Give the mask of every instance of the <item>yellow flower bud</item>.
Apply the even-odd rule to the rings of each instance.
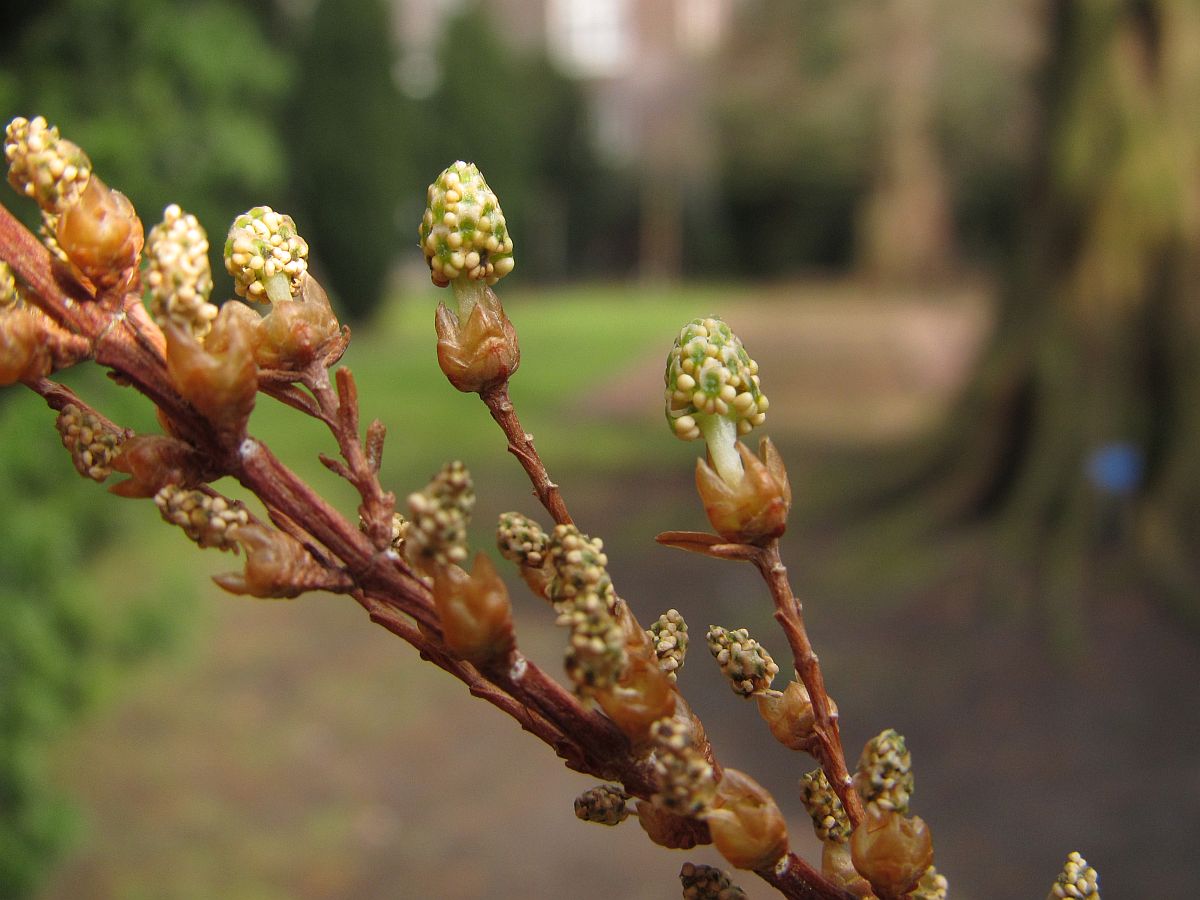
[[[508,658],[515,646],[511,604],[506,586],[485,554],[478,553],[470,576],[458,566],[444,566],[434,570],[433,596],[446,645],[455,654],[478,666]]]
[[[770,869],[789,850],[786,823],[777,805],[765,788],[740,771],[727,768],[718,786],[713,806],[705,816],[715,846],[728,862],[738,868],[759,870]]]
[[[787,473],[781,458],[769,438],[760,441],[760,455],[756,457],[742,442],[736,444],[744,471],[743,477],[734,486],[704,459],[697,460],[696,484],[711,525],[727,541],[761,545],[785,532],[792,499]]]
[[[933,863],[933,848],[931,834],[923,820],[918,817],[907,818],[895,810],[886,810],[868,804],[866,817],[852,833],[850,843],[854,868],[870,882],[875,892],[884,900],[901,897],[915,889],[922,877]]]

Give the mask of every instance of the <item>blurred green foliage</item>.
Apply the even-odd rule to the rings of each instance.
[[[0,693],[0,898],[26,897],[69,842],[78,822],[73,808],[55,790],[47,765],[47,752],[62,730],[106,693],[114,674],[168,641],[179,626],[173,602],[168,610],[162,584],[129,583],[120,598],[103,597],[89,578],[89,563],[124,535],[113,501],[96,485],[80,480],[53,427],[55,414],[34,395],[10,389],[0,395],[0,433],[5,436],[5,464],[0,483],[0,507],[21,513],[0,518]],[[175,585],[174,597],[188,596],[188,589]]]
[[[37,5],[35,13],[0,35],[0,114],[6,122],[16,115],[43,115],[88,152],[104,181],[131,197],[149,229],[169,203],[178,202],[207,225],[217,251],[224,224],[255,203],[279,204],[288,181],[283,148],[276,125],[291,76],[291,60],[269,43],[261,20],[244,4],[223,0],[64,0]],[[30,209],[14,210],[28,218]]]

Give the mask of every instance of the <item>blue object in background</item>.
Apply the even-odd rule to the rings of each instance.
[[[1104,493],[1123,496],[1132,494],[1141,484],[1144,472],[1144,456],[1140,448],[1130,442],[1113,442],[1098,447],[1089,454],[1086,463],[1086,470],[1089,481],[1100,491]]]

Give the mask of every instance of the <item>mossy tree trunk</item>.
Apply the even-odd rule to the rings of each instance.
[[[990,535],[987,564],[999,602],[1036,612],[1061,634],[1074,634],[1084,599],[1108,588],[1113,578],[1134,577],[1194,624],[1200,624],[1200,289],[1200,58],[1200,7],[1190,0],[1050,0],[1046,62],[1040,86],[1043,109],[1024,202],[1024,228],[1006,279],[999,326],[956,416],[925,454],[908,454],[904,487],[927,526],[931,512],[942,532]],[[893,536],[914,518],[906,514],[884,529]]]

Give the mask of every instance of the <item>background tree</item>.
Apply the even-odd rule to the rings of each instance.
[[[950,427],[918,467],[907,487],[935,484],[939,522],[978,522],[997,539],[1019,580],[1001,585],[1006,598],[1040,596],[1046,612],[1066,628],[1079,615],[1083,586],[1097,589],[1116,561],[1132,561],[1190,619],[1198,621],[1193,589],[1200,577],[1192,524],[1200,487],[1195,448],[1200,434],[1200,130],[1194,99],[1200,95],[1200,62],[1193,51],[1200,36],[1200,9],[1182,0],[1108,0],[1098,3],[1057,0],[1049,6],[1047,63],[1040,85],[1043,115],[1025,198],[1024,229],[1011,265],[1001,319],[975,383]]]
[[[415,243],[415,236],[399,228],[395,198],[421,193],[413,147],[420,141],[413,108],[393,83],[394,54],[388,10],[381,0],[322,1],[308,19],[298,53],[298,74],[290,103],[288,143],[300,206],[296,216],[313,242],[323,248],[321,272],[337,306],[349,317],[361,319],[380,305],[398,247]]]

